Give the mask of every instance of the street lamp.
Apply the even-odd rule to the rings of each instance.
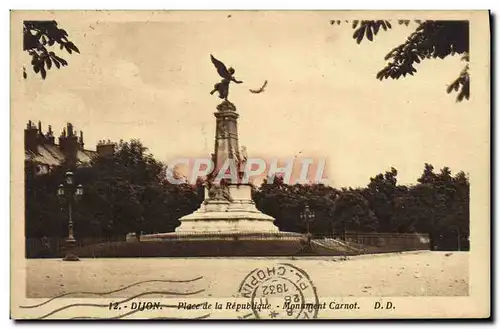
[[[83,195],[83,186],[80,184],[75,187],[74,180],[74,174],[70,171],[66,171],[65,177],[64,184],[60,184],[57,191],[57,195],[61,200],[66,202],[68,209],[68,237],[66,240],[66,247],[67,249],[66,254],[63,260],[68,261],[77,261],[79,260],[78,256],[70,252],[70,249],[75,246],[76,242],[74,235],[72,213],[73,202]]]
[[[310,232],[310,224],[315,217],[315,213],[312,211],[310,209],[308,204],[306,204],[305,207],[304,211],[300,214],[300,219],[301,217],[302,221],[306,223],[307,227],[307,233],[309,236]]]
[[[304,247],[301,252],[308,253],[313,252],[311,242],[310,226],[310,222],[315,218],[315,216],[314,212],[310,211],[308,204],[306,203],[304,211],[300,214],[300,217],[302,221],[306,223],[307,227],[307,233]]]

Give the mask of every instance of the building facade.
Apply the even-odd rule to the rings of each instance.
[[[36,127],[31,120],[29,121],[25,129],[25,133],[24,137],[25,141],[25,162],[35,165],[35,173],[39,175],[49,173],[52,168],[66,164],[72,168],[89,165],[93,157],[100,155],[110,155],[114,154],[115,144],[110,142],[100,141],[94,150],[85,149],[83,135],[83,131],[77,132],[71,123],[67,123],[67,126],[63,128],[58,138],[57,144],[50,124],[46,132],[43,131],[41,122],[39,121]]]

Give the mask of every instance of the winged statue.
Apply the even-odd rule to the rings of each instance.
[[[231,66],[228,70],[224,63],[223,63],[217,59],[212,55],[210,55],[212,62],[216,68],[218,73],[223,79],[218,83],[214,85],[214,89],[210,93],[212,96],[216,92],[218,92],[218,97],[227,101],[228,96],[229,92],[229,85],[231,81],[239,84],[244,82],[236,80],[234,76],[235,70]]]

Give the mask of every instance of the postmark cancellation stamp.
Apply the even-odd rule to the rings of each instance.
[[[240,295],[248,300],[251,306],[251,311],[239,318],[272,319],[270,318],[285,319],[307,319],[316,318],[321,307],[316,289],[309,275],[303,270],[295,265],[284,263],[279,263],[274,265],[270,266],[256,268],[247,275],[242,282],[238,291]]]

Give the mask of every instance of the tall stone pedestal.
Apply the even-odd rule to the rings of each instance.
[[[205,200],[196,212],[180,218],[181,225],[175,231],[179,233],[197,233],[201,232],[230,233],[279,232],[278,228],[273,224],[274,218],[259,212],[251,198],[251,186],[247,184],[230,183],[223,186],[217,180],[218,174],[228,169],[225,165],[232,163],[237,172],[233,172],[233,177],[238,175],[245,160],[239,148],[237,121],[239,116],[233,103],[225,101],[217,106],[217,110],[214,114],[216,120],[215,143],[212,158],[214,169],[207,179],[210,189],[206,187]]]
[[[207,184],[204,201],[196,211],[179,219],[181,224],[174,232],[154,234],[141,237],[141,241],[207,241],[216,239],[227,244],[236,241],[246,241],[252,243],[258,240],[275,240],[282,241],[291,239],[293,244],[300,238],[300,234],[279,231],[278,227],[273,224],[274,218],[259,211],[252,199],[252,187],[248,184],[243,184],[236,180],[220,182],[220,173],[227,173],[227,163],[232,163],[237,172],[231,177],[240,177],[246,161],[246,149],[239,150],[237,120],[239,116],[234,105],[226,100],[217,106],[217,110],[214,114],[216,120],[215,143],[212,158],[214,169],[207,178]],[[257,253],[259,254],[266,253],[265,248]]]

